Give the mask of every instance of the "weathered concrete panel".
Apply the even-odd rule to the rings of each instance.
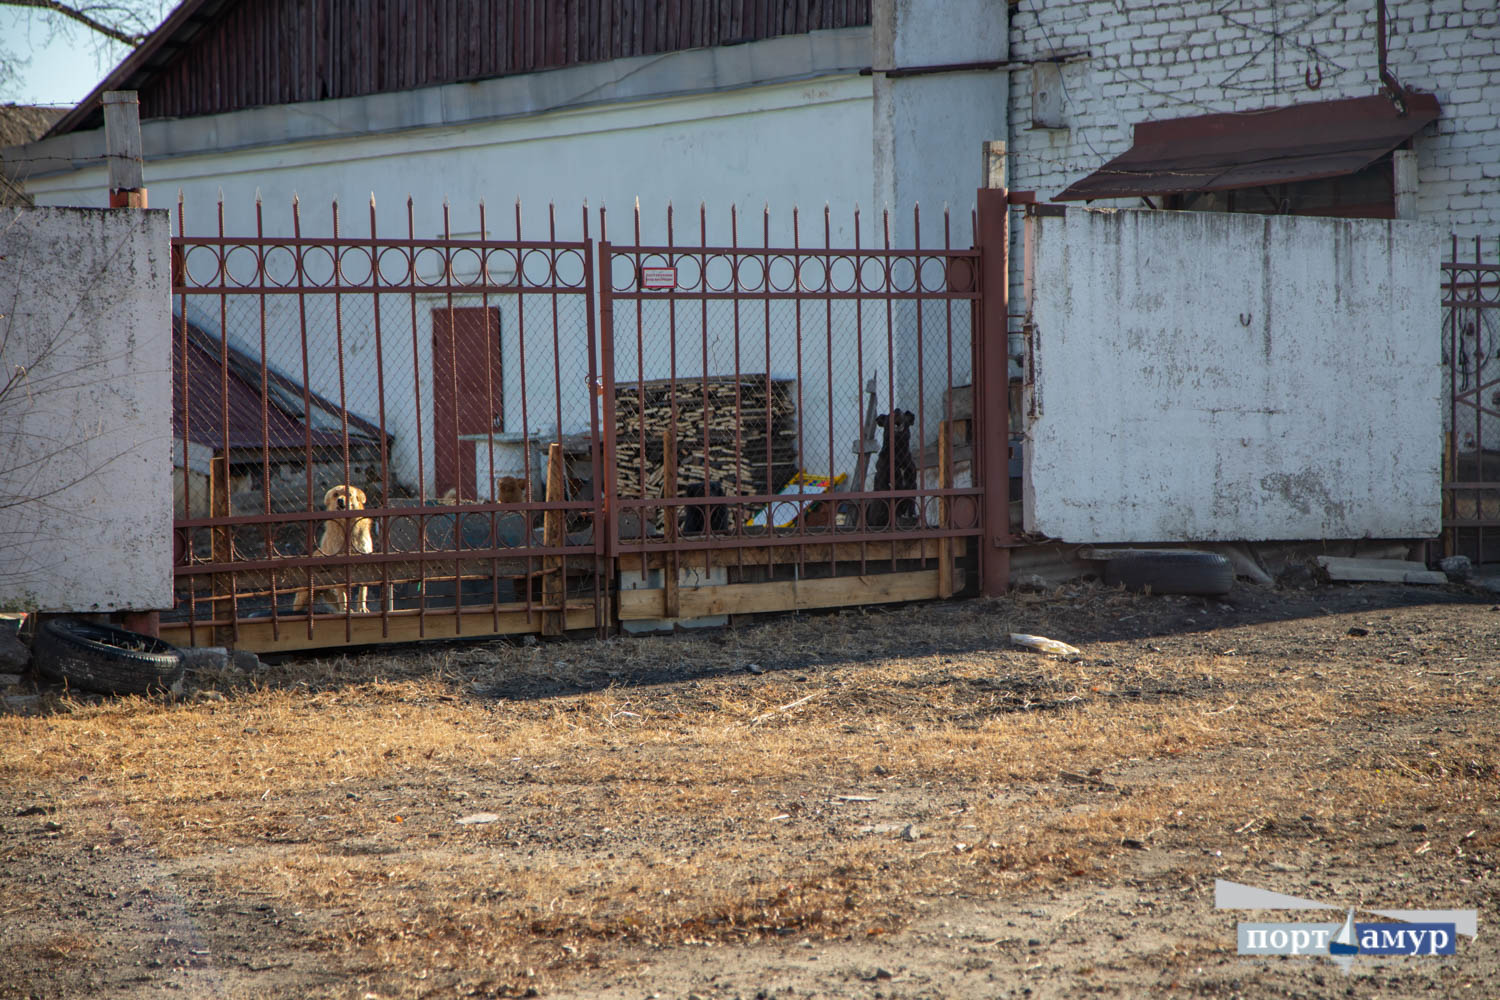
[[[1071,542],[1110,542],[1425,537],[1440,531],[1441,394],[1437,228],[1417,223],[1214,214],[1070,209],[1066,216],[1033,219],[1034,415],[1026,420],[1026,529]]]
[[[7,210],[0,228],[0,568],[0,602],[46,611],[96,611],[171,607],[172,600],[171,533],[172,520],[169,217],[166,211],[31,208]]]

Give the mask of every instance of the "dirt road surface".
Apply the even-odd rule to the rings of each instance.
[[[91,699],[44,689],[39,703],[0,715],[0,997],[423,998],[427,997],[834,998],[1161,996],[1492,997],[1500,990],[1496,863],[1500,856],[1500,612],[1491,596],[1454,588],[1343,586],[1280,590],[1238,585],[1226,601],[1142,596],[1082,584],[1047,593],[770,619],[704,635],[534,644],[478,643],[287,661],[250,674],[199,675],[183,700]],[[1347,974],[1325,958],[1236,955],[1238,921],[1339,921],[1347,908],[1476,908],[1480,932],[1449,956],[1358,957]],[[1216,911],[1216,878],[1332,903],[1335,911]],[[1044,634],[1077,645],[1081,656],[1055,659],[1010,645],[1009,632]]]

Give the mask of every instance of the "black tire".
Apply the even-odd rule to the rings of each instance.
[[[1104,580],[1107,585],[1124,585],[1128,590],[1143,591],[1149,588],[1151,593],[1210,596],[1221,596],[1228,593],[1234,583],[1234,571],[1228,559],[1215,553],[1191,550],[1142,551],[1110,560],[1105,563]]]
[[[33,662],[42,675],[82,689],[110,694],[180,693],[184,674],[184,666],[180,650],[160,639],[109,626],[68,619],[51,619],[41,626],[33,643]]]

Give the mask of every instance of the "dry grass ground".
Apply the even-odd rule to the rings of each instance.
[[[1500,898],[1500,755],[1494,736],[1500,703],[1500,612],[1461,592],[1382,587],[1236,591],[1229,603],[1130,595],[1081,585],[1051,594],[773,620],[697,637],[456,646],[284,663],[255,676],[199,677],[200,693],[182,702],[48,698],[43,715],[0,717],[0,997],[148,996],[169,988],[211,997],[686,996],[1031,996],[1303,993],[1489,995],[1500,971],[1488,923]],[[1482,934],[1450,959],[1364,960],[1348,981],[1324,961],[1234,956],[1236,919],[1324,919],[1311,914],[1234,914],[1211,909],[1216,876],[1348,904],[1478,907]],[[1081,646],[1083,657],[1059,661],[1009,646],[1009,631],[1044,633]]]

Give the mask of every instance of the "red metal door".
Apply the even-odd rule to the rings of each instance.
[[[460,500],[480,500],[476,492],[476,442],[464,438],[503,429],[499,308],[441,308],[433,311],[433,354],[434,470],[435,488],[439,496],[455,489]],[[491,491],[485,488],[482,498],[488,499]]]

